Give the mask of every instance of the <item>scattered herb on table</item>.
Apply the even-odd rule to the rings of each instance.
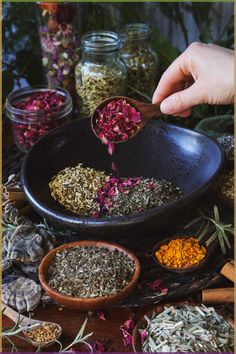
[[[185,268],[190,267],[199,263],[205,258],[206,254],[206,249],[204,246],[200,245],[197,239],[193,237],[183,238],[180,237],[172,240],[167,243],[162,245],[155,253],[157,260],[162,264],[169,267],[178,268]]]
[[[223,182],[221,188],[221,192],[227,197],[232,199],[233,201],[234,197],[234,171],[232,170],[228,171],[227,171],[224,177]]]
[[[229,352],[233,351],[234,339],[234,331],[227,321],[212,308],[208,308],[203,305],[201,306],[195,306],[186,305],[179,307],[165,307],[163,311],[159,314],[153,313],[151,317],[144,316],[147,323],[144,328],[139,329],[142,345],[142,351],[145,352]]]
[[[57,252],[55,257],[48,268],[47,279],[49,286],[54,289],[63,294],[75,297],[84,298],[89,298],[107,296],[119,293],[118,292],[129,284],[133,276],[135,268],[135,264],[125,253],[115,250],[114,252],[104,248],[93,246],[76,246],[66,249]]]

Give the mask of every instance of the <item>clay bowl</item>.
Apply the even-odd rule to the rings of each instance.
[[[144,317],[145,316],[150,317],[154,311],[156,314],[160,314],[164,309],[164,305],[160,305],[155,307],[151,310],[146,313],[143,317],[141,317],[137,323],[133,331],[132,338],[132,344],[134,352],[138,352],[139,353],[143,352],[142,347],[140,335],[138,330],[146,326],[146,320]],[[180,307],[186,304],[194,306],[202,306],[198,303],[195,302],[181,301],[171,304],[165,304],[165,307],[175,306]],[[229,320],[225,318],[229,323],[232,327],[232,325]],[[221,316],[225,317],[223,314]]]
[[[118,302],[127,297],[133,292],[138,281],[140,273],[140,264],[136,256],[126,249],[116,244],[100,241],[80,241],[64,244],[54,249],[47,254],[43,259],[39,267],[39,279],[42,286],[46,293],[52,298],[60,304],[70,308],[87,311],[90,310],[96,310],[102,308],[108,307],[113,304]],[[117,250],[126,254],[127,254],[130,259],[134,261],[135,265],[135,269],[132,280],[126,287],[121,290],[116,294],[108,296],[91,298],[80,298],[64,295],[51,288],[48,284],[46,278],[47,270],[56,253],[60,250],[67,248],[75,247],[73,246],[90,246],[103,247],[108,249],[112,251]]]
[[[78,119],[50,132],[35,144],[26,156],[22,167],[21,180],[26,197],[37,213],[59,227],[74,229],[84,235],[88,235],[98,239],[103,239],[127,237],[136,237],[157,232],[173,225],[185,211],[189,209],[189,204],[199,201],[201,196],[217,185],[224,170],[224,151],[218,142],[204,135],[194,131],[166,123],[156,119],[151,120],[136,136],[125,143],[116,144],[115,158],[121,176],[125,177],[142,176],[168,180],[183,190],[183,197],[171,203],[145,211],[123,216],[116,216],[108,218],[101,218],[81,217],[65,209],[54,200],[50,194],[48,183],[55,174],[66,167],[82,163],[86,166],[105,171],[109,175],[111,171],[111,158],[106,148],[92,132],[89,119]]]
[[[191,236],[187,235],[179,235],[177,236],[168,238],[159,242],[153,247],[152,254],[154,260],[158,266],[170,272],[181,274],[189,273],[197,270],[203,267],[208,261],[211,255],[212,250],[212,246],[208,248],[203,242],[203,244],[207,250],[205,258],[197,264],[189,267],[183,268],[175,268],[167,266],[163,264],[158,261],[155,255],[155,252],[164,244],[166,244],[172,240],[179,238],[188,238]]]

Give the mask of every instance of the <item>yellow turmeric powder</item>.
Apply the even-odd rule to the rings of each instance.
[[[169,267],[178,268],[186,268],[197,264],[205,258],[206,254],[206,248],[198,243],[197,239],[193,237],[187,238],[179,238],[171,240],[170,242],[161,246],[155,253],[157,260],[162,264]]]

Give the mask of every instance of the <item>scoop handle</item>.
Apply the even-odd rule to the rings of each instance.
[[[235,262],[232,261],[228,262],[224,265],[220,271],[220,273],[228,279],[235,283],[235,278],[234,263]]]
[[[217,304],[224,303],[234,303],[234,288],[219,288],[217,289],[208,289],[202,290],[202,302],[206,304],[210,304],[213,303]]]
[[[4,304],[2,304],[2,309],[4,310],[3,315],[4,315],[10,319],[15,323],[20,320],[25,319],[25,316],[21,315],[16,311]]]

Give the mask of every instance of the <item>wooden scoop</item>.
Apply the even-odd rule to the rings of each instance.
[[[9,307],[4,304],[2,305],[4,310],[3,314],[9,318],[15,323],[19,323],[20,328],[24,328],[23,332],[24,334],[31,343],[33,346],[43,348],[48,347],[54,344],[56,340],[58,340],[62,333],[62,329],[60,325],[56,323],[52,322],[43,321],[37,320],[33,320],[27,317],[20,314]],[[43,323],[48,324],[52,324],[58,327],[58,334],[56,338],[49,341],[37,342],[28,337],[26,327],[33,325],[42,325]]]
[[[134,134],[124,141],[116,141],[113,143],[119,143],[124,142],[135,136],[146,124],[150,119],[160,116],[162,114],[160,110],[160,105],[154,104],[144,103],[135,99],[123,96],[113,96],[115,97],[110,97],[101,102],[96,108],[93,113],[91,117],[91,126],[94,133],[99,139],[95,130],[97,114],[97,110],[101,109],[111,101],[120,99],[124,99],[125,100],[141,114],[141,122],[139,127]]]

